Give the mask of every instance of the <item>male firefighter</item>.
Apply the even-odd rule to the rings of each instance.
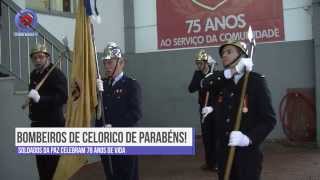
[[[216,71],[213,71],[215,65],[215,61],[209,56],[205,50],[201,49],[196,55],[195,60],[196,69],[194,73],[191,81],[189,85],[188,89],[190,93],[198,92],[198,100],[200,116],[201,132],[204,148],[205,163],[200,167],[202,170],[217,171],[216,164],[216,147],[215,126],[215,122],[213,118],[213,113],[209,114],[212,112],[212,107],[207,105],[211,104],[214,98],[211,94],[207,95],[207,90],[202,88],[202,80],[207,76],[213,73],[216,73]]]
[[[32,127],[64,127],[65,123],[63,112],[63,105],[66,104],[67,99],[68,95],[67,86],[67,81],[65,76],[59,69],[54,67],[50,60],[50,55],[47,50],[46,46],[42,44],[37,44],[32,50],[30,54],[35,69],[31,72],[30,79],[28,98],[30,98],[29,111],[29,117],[32,121],[31,124]],[[37,168],[39,174],[40,180],[51,180],[55,171],[59,159],[59,155],[36,155]],[[39,90],[35,89],[38,84],[48,73],[51,68],[54,68],[47,77],[47,78],[42,85]]]
[[[272,130],[276,123],[275,113],[272,106],[269,88],[268,88],[265,77],[255,72],[251,72],[253,66],[252,59],[248,57],[245,43],[238,41],[228,41],[219,48],[219,52],[224,68],[224,80],[219,86],[215,86],[216,83],[209,83],[205,81],[204,86],[212,84],[215,91],[218,91],[218,97],[216,102],[212,109],[214,109],[218,132],[218,148],[219,180],[223,180],[230,146],[235,146],[236,148],[233,165],[231,171],[229,180],[259,180],[261,172],[263,155],[260,149],[261,144]],[[234,125],[236,120],[236,116],[240,103],[240,96],[246,71],[249,73],[247,88],[244,98],[243,105],[241,112],[242,119],[239,131],[233,131]]]
[[[142,112],[141,103],[142,105],[141,89],[139,84],[136,80],[129,77],[124,74],[125,59],[119,46],[113,42],[109,42],[104,51],[104,57],[102,58],[107,78],[103,80],[97,80],[97,86],[99,91],[103,91],[103,99],[105,120],[104,124],[108,127],[136,127],[138,122],[142,117]],[[120,155],[108,156],[102,155],[101,158],[107,180],[139,180],[138,169],[138,156]]]

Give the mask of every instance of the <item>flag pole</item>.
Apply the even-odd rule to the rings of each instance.
[[[96,66],[94,60],[94,48],[92,42],[90,28],[90,20],[86,13],[88,2],[87,0],[79,0],[78,7],[76,15],[74,39],[74,49],[71,73],[71,86],[69,90],[69,95],[67,106],[67,110],[66,127],[90,127],[92,118],[94,116],[97,105],[97,95],[95,83],[96,79]],[[85,155],[61,155],[52,180],[68,180],[82,167],[89,161]],[[79,96],[73,94],[72,92],[76,92]]]
[[[104,107],[103,102],[103,96],[102,91],[99,91],[97,94],[98,106],[97,104],[96,111],[96,120],[104,122],[101,124],[105,125],[105,116],[103,108]],[[94,48],[95,60],[96,66],[96,70],[97,78],[100,79],[101,79],[101,76],[98,61],[97,53],[96,49],[95,40],[94,27],[92,22],[90,22],[90,27],[92,42]],[[108,161],[110,173],[113,174],[113,169],[111,157],[112,156],[108,155]],[[97,14],[98,10],[97,12],[96,2],[95,1],[95,10]],[[109,123],[106,125],[110,125]]]
[[[247,88],[248,81],[250,72],[248,71],[246,71],[240,97],[240,103],[238,109],[235,123],[233,131],[239,131],[241,123],[242,113],[244,98]],[[236,147],[235,146],[232,146],[229,148],[229,152],[227,161],[224,174],[224,180],[229,180],[232,167],[234,159]],[[253,32],[252,31],[251,26],[249,26],[248,34],[248,38],[250,42],[250,48],[248,52],[249,57],[252,58],[255,45],[255,40],[253,36]]]

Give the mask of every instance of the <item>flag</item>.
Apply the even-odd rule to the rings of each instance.
[[[84,0],[80,0],[78,4],[78,10],[76,14],[76,19],[74,43],[74,49],[71,73],[70,78],[69,96],[67,104],[66,127],[90,127],[97,103],[97,98],[96,81],[97,77],[96,72],[95,52],[92,41],[90,17],[86,15]],[[87,161],[87,157],[78,155],[64,155],[60,157],[53,180],[67,180],[83,166]]]

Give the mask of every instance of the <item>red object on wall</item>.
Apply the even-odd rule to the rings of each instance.
[[[285,133],[289,140],[296,142],[309,142],[315,140],[316,132],[316,126],[314,94],[314,89],[288,89],[287,94],[282,99],[279,108],[279,113],[284,133]]]
[[[249,25],[252,26],[257,42],[263,42],[280,41],[284,40],[283,9],[281,0],[157,0],[157,22],[158,44],[159,49],[181,48],[207,46],[217,45],[221,44],[229,39],[245,40]]]

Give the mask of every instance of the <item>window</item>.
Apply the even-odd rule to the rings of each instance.
[[[72,17],[75,11],[76,6],[76,0],[26,0],[26,7],[34,10],[38,12],[43,13],[55,15],[66,16],[70,16]]]

